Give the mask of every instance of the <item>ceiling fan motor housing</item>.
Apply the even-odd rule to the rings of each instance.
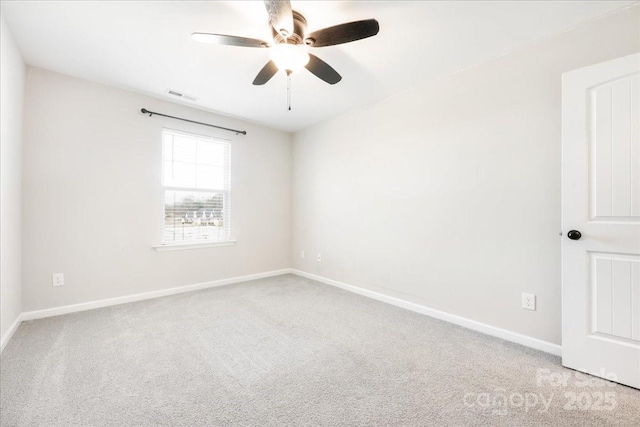
[[[286,38],[272,27],[272,32],[274,41],[278,44],[282,43],[295,44],[302,44],[305,36],[307,26],[307,22],[303,15],[296,11],[293,11],[293,17],[294,29],[293,33]]]

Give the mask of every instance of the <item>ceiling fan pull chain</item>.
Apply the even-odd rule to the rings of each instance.
[[[290,112],[291,108],[291,73],[287,71],[287,97],[288,109]]]

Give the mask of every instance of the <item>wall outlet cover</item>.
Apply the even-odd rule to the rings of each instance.
[[[64,285],[64,277],[63,273],[55,273],[53,274],[52,275],[52,285],[55,287]]]
[[[536,295],[527,293],[522,293],[522,308],[524,309],[536,311]]]

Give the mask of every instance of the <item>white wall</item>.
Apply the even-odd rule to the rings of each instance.
[[[293,156],[293,214],[292,267],[555,343],[561,343],[560,222],[561,72],[640,51],[640,7],[635,7],[585,25],[433,83],[324,122],[294,135]],[[534,312],[520,309],[522,291],[538,295],[538,310]],[[323,254],[322,264],[315,261],[317,251]],[[299,250],[306,250],[306,259],[300,259]]]
[[[290,263],[290,220],[291,138],[290,134],[48,71],[28,67],[25,106],[23,261],[24,311],[48,308],[287,268]],[[161,224],[161,131],[164,127],[230,139],[232,144],[232,236],[238,240],[236,246],[165,252],[156,252],[151,246],[158,243]],[[141,108],[248,131],[244,136],[156,116],[150,118],[139,113]],[[51,284],[51,273],[65,273],[65,286],[53,288]]]
[[[11,325],[15,322],[22,310],[21,267],[21,227],[22,161],[23,139],[22,129],[23,125],[23,110],[25,65],[3,18],[0,14],[0,148],[0,174],[0,242],[0,336],[5,336]]]

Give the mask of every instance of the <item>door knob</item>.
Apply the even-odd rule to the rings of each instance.
[[[581,238],[581,234],[579,231],[575,230],[571,230],[567,233],[567,237],[572,240],[578,240]]]

